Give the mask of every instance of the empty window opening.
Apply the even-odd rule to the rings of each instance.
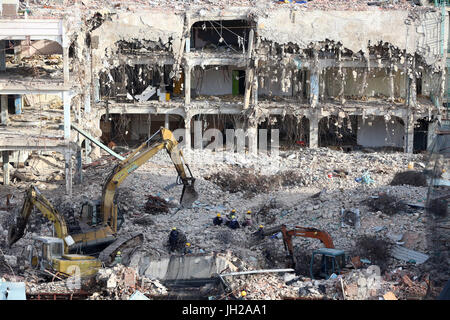
[[[233,53],[241,53],[247,48],[248,42],[249,32],[252,27],[251,21],[243,20],[230,20],[228,21],[202,21],[194,23],[191,29],[191,50],[216,50],[225,51]]]
[[[101,141],[106,144],[129,147],[135,147],[139,145],[160,129],[160,127],[165,127],[166,118],[165,114],[110,114],[108,119],[105,114],[101,117],[100,124],[100,128],[102,131]],[[184,120],[180,115],[169,114],[169,130],[174,131],[177,129],[184,129]]]

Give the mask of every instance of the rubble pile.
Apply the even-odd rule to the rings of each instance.
[[[332,238],[335,248],[344,250],[350,257],[359,256],[358,268],[367,268],[375,264],[388,273],[398,268],[418,270],[418,276],[429,272],[431,285],[437,291],[448,278],[444,273],[440,277],[431,271],[436,269],[431,243],[427,235],[430,218],[420,206],[426,200],[427,188],[422,186],[389,185],[395,174],[404,171],[412,161],[418,169],[425,160],[422,154],[345,152],[321,148],[280,152],[280,156],[275,156],[212,152],[208,150],[185,151],[185,157],[196,180],[195,188],[200,195],[191,208],[174,208],[169,204],[178,203],[182,186],[166,187],[175,183],[178,175],[166,153],[159,153],[128,177],[117,191],[117,198],[126,220],[118,231],[119,236],[141,231],[145,237],[142,247],[136,249],[131,259],[134,269],[142,271],[140,264],[170,256],[167,244],[170,231],[174,227],[183,232],[191,245],[189,254],[231,253],[232,257],[246,262],[245,268],[238,265],[238,271],[290,267],[281,236],[276,234],[256,241],[251,237],[261,223],[266,228],[284,224],[290,229],[295,226],[311,227],[327,231]],[[231,277],[230,282],[236,281],[235,290],[248,290],[248,299],[310,298],[315,299],[381,299],[390,290],[399,300],[406,297],[389,284],[373,292],[360,280],[361,291],[357,284],[359,276],[343,275],[344,297],[340,279],[320,280],[309,280],[309,265],[311,252],[324,246],[318,239],[294,237],[293,244],[297,257],[304,257],[296,277],[300,277],[296,285],[287,285],[282,275],[258,275]],[[72,207],[74,214],[78,216],[83,201],[100,199],[102,183],[113,167],[113,162],[106,165],[85,167],[83,184],[75,184],[72,197],[66,196],[60,182],[53,182],[53,187],[41,191],[57,208]],[[137,271],[135,290],[123,285],[123,269],[117,267],[99,272],[100,289],[93,290],[91,299],[126,299],[136,290],[149,295],[162,293],[161,288],[147,278],[142,285]],[[430,259],[418,266],[393,258],[389,250],[376,251],[364,250],[357,251],[359,239],[364,236],[379,239],[386,246],[398,245],[429,255]],[[34,225],[12,249],[2,245],[5,255],[21,256],[24,247],[31,242],[32,235],[51,235],[51,228],[45,223],[36,228],[41,215],[35,213],[29,221]],[[228,215],[234,208],[239,222],[243,221],[250,209],[253,225],[232,229],[225,225],[215,226],[212,220],[217,214]],[[264,192],[253,192],[250,198],[245,181],[234,190],[223,190],[216,180],[201,177],[215,177],[224,183],[230,183],[222,176],[253,179],[251,187],[262,188]],[[366,199],[376,199],[385,194],[397,203],[415,203],[420,205],[403,210],[396,206],[370,207]],[[144,209],[149,198],[148,190],[152,190],[152,196],[167,204],[168,214],[147,215]],[[343,223],[342,212],[355,212],[359,210],[359,223]],[[277,177],[274,185],[267,183],[261,187],[258,177]],[[2,214],[2,229],[7,232],[6,214]],[[16,205],[21,208],[21,195],[17,192]],[[354,274],[360,274],[364,269],[353,270]],[[282,178],[289,182],[282,185]]]
[[[145,212],[151,214],[156,214],[165,213],[169,212],[168,204],[167,201],[157,196],[147,195],[148,199],[145,205]]]
[[[391,180],[391,185],[395,186],[396,185],[407,185],[418,186],[422,186],[426,187],[427,186],[427,182],[426,177],[423,173],[419,172],[411,171],[406,171],[402,172],[396,173],[392,181]]]
[[[147,278],[138,276],[137,271],[133,268],[124,266],[119,264],[112,268],[100,269],[95,279],[95,285],[89,290],[94,292],[89,299],[92,300],[128,300],[136,290],[147,296],[166,295],[168,292],[167,288],[157,280],[151,280]]]
[[[399,201],[393,196],[388,195],[383,193],[376,197],[371,197],[367,200],[367,204],[371,210],[375,212],[380,211],[384,213],[384,214],[393,215],[400,212],[405,212],[407,209],[407,205]]]

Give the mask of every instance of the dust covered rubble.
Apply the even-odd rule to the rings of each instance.
[[[406,170],[411,161],[418,167],[425,161],[423,154],[413,155],[401,153],[368,153],[358,152],[346,153],[324,148],[283,152],[278,157],[256,156],[245,154],[212,152],[208,150],[190,150],[185,152],[185,157],[194,175],[199,198],[192,208],[180,210],[171,207],[168,213],[152,215],[149,223],[135,223],[138,219],[147,217],[145,206],[148,195],[158,196],[173,204],[178,203],[182,187],[177,186],[167,190],[163,188],[176,181],[177,173],[166,153],[159,153],[126,179],[117,192],[119,204],[125,213],[125,223],[119,231],[119,235],[137,231],[144,232],[145,242],[136,254],[158,258],[169,254],[166,245],[170,228],[177,227],[185,233],[194,253],[229,252],[248,263],[250,269],[260,269],[266,262],[262,253],[269,243],[283,251],[282,239],[270,238],[259,243],[253,244],[251,235],[260,223],[267,227],[282,224],[292,227],[297,225],[322,229],[331,234],[336,248],[352,251],[358,237],[364,235],[377,235],[385,239],[404,240],[405,247],[426,253],[425,228],[426,218],[421,211],[398,213],[392,216],[379,211],[373,213],[364,201],[383,192],[405,202],[423,201],[426,196],[426,187],[396,186],[389,185],[395,173]],[[280,185],[270,189],[265,193],[246,194],[246,190],[230,192],[203,177],[221,172],[238,173],[252,170],[255,175],[276,175],[284,172],[295,171],[301,177],[300,182],[286,186]],[[82,201],[100,199],[101,185],[114,164],[86,167],[83,184],[75,185],[72,199],[65,196],[62,188],[45,191],[45,195],[57,208],[70,207],[75,213],[79,213]],[[212,226],[212,219],[218,213],[226,214],[235,208],[241,222],[247,210],[253,210],[253,226],[232,230],[224,226]],[[341,209],[359,208],[361,215],[359,228],[341,224]],[[278,299],[284,296],[292,296],[292,288],[280,289],[285,287],[279,276],[272,275],[266,279],[272,279],[275,290],[280,292],[264,296]],[[302,238],[293,240],[296,246],[310,251],[322,246],[318,240]],[[22,244],[28,244],[32,235],[50,231],[48,224],[32,222],[36,229],[24,237]],[[366,172],[374,182],[367,184],[358,181]],[[267,204],[272,204],[266,212],[260,212]],[[20,254],[14,247],[8,253]],[[8,229],[2,224],[4,232]]]

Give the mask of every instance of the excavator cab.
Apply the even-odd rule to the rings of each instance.
[[[47,270],[56,273],[61,276],[67,277],[75,274],[84,277],[95,275],[101,267],[101,262],[96,258],[89,256],[73,254],[64,254],[64,240],[60,238],[39,236],[41,237],[33,237],[34,243],[29,249],[29,263],[34,268],[43,271]]]
[[[331,248],[322,248],[313,251],[311,260],[310,269],[311,278],[314,279],[314,272],[313,268],[316,255],[321,257],[321,266],[320,271],[318,275],[321,278],[327,279],[333,274],[340,274],[342,269],[345,267],[346,259],[345,252],[342,250]]]
[[[81,212],[80,216],[80,220],[90,226],[94,227],[101,224],[103,221],[103,216],[101,210],[101,199],[96,201],[87,201],[82,204]],[[123,211],[118,206],[117,223],[118,230],[123,224],[125,220],[124,218]]]

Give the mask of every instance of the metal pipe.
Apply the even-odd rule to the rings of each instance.
[[[228,276],[233,276],[251,274],[270,273],[276,273],[291,272],[295,272],[295,270],[291,268],[287,269],[275,269],[259,270],[255,270],[239,272],[234,272],[226,274],[222,274],[218,275],[221,277]]]

